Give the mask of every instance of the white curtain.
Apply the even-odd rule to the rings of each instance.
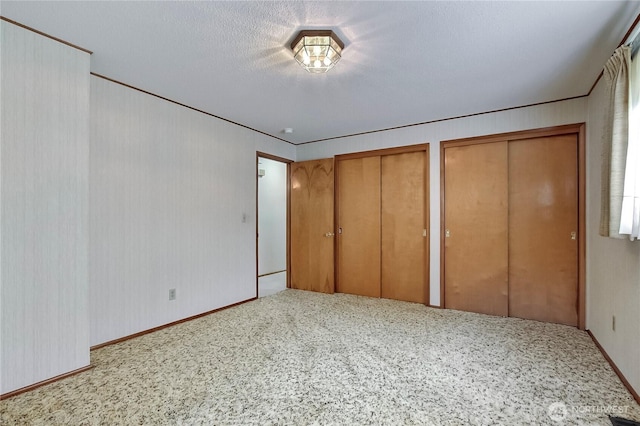
[[[630,101],[628,126],[629,126],[627,154],[624,181],[624,187],[620,221],[619,234],[626,235],[632,240],[640,238],[640,59],[637,55],[631,62],[629,73]]]
[[[605,113],[605,125],[602,143],[603,150],[602,167],[602,187],[600,235],[618,238],[623,237],[619,234],[623,195],[624,177],[628,140],[629,90],[630,52],[629,46],[620,46],[605,65],[603,75],[606,81],[608,101]]]

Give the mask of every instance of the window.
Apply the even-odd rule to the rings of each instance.
[[[639,239],[640,233],[640,58],[635,54],[640,46],[640,40],[636,36],[636,40],[631,49],[631,63],[629,69],[629,106],[628,129],[628,140],[624,178],[623,197],[621,211],[619,234],[628,235],[631,240]]]
[[[640,238],[640,58],[636,54],[640,45],[640,37],[635,37],[634,42],[629,45],[619,47],[605,65],[603,74],[606,84],[605,126],[603,130],[602,195],[600,235],[617,238],[629,238],[633,241]]]

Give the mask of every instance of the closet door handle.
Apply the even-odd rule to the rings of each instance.
[[[447,229],[445,231],[445,238],[449,238],[450,236],[450,231],[451,230]]]
[[[336,233],[328,232],[326,234],[325,232],[325,237],[333,237],[335,234]]]
[[[572,240],[576,240],[577,238],[577,233],[574,231],[570,233],[571,237]]]

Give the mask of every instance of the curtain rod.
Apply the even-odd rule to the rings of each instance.
[[[623,44],[629,46],[638,45],[640,40],[640,25],[639,27],[635,29],[631,35],[627,38]]]
[[[618,47],[625,45],[630,47],[631,51],[631,58],[634,59],[640,47],[640,14],[638,14],[632,25],[630,27],[622,41]]]
[[[625,41],[624,45],[629,46],[631,51],[630,54],[632,59],[635,59],[638,52],[640,48],[640,25],[637,25],[636,27],[630,35]]]
[[[623,45],[632,44],[637,38],[640,33],[640,14],[638,14],[635,20],[625,35],[622,41],[618,47]]]

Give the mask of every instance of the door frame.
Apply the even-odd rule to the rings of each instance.
[[[425,152],[425,162],[424,173],[425,185],[424,204],[425,220],[424,227],[427,235],[424,239],[425,246],[424,265],[425,265],[424,278],[426,298],[424,305],[430,306],[430,239],[431,235],[430,228],[430,143],[428,143],[380,149],[336,155],[334,157],[334,224],[337,233],[339,226],[339,199],[338,195],[339,177],[339,167],[338,162],[344,160],[355,159],[376,156],[382,156],[415,152]],[[334,280],[336,292],[339,292],[339,249],[338,238],[334,239]]]
[[[445,209],[444,150],[450,147],[519,140],[573,134],[577,134],[578,146],[578,236],[578,299],[577,303],[578,319],[578,329],[585,330],[586,326],[586,199],[586,148],[585,139],[586,123],[578,123],[574,124],[511,132],[452,140],[440,141],[440,293],[441,307],[445,309],[445,243],[444,239],[445,231]]]
[[[290,164],[294,162],[293,160],[259,151],[256,151],[255,174],[256,184],[255,188],[256,212],[255,221],[256,243],[255,271],[256,277],[256,299],[259,294],[259,246],[259,231],[258,227],[259,223],[259,184],[258,167],[259,159],[263,158],[283,163],[286,165],[286,286],[290,289]]]

